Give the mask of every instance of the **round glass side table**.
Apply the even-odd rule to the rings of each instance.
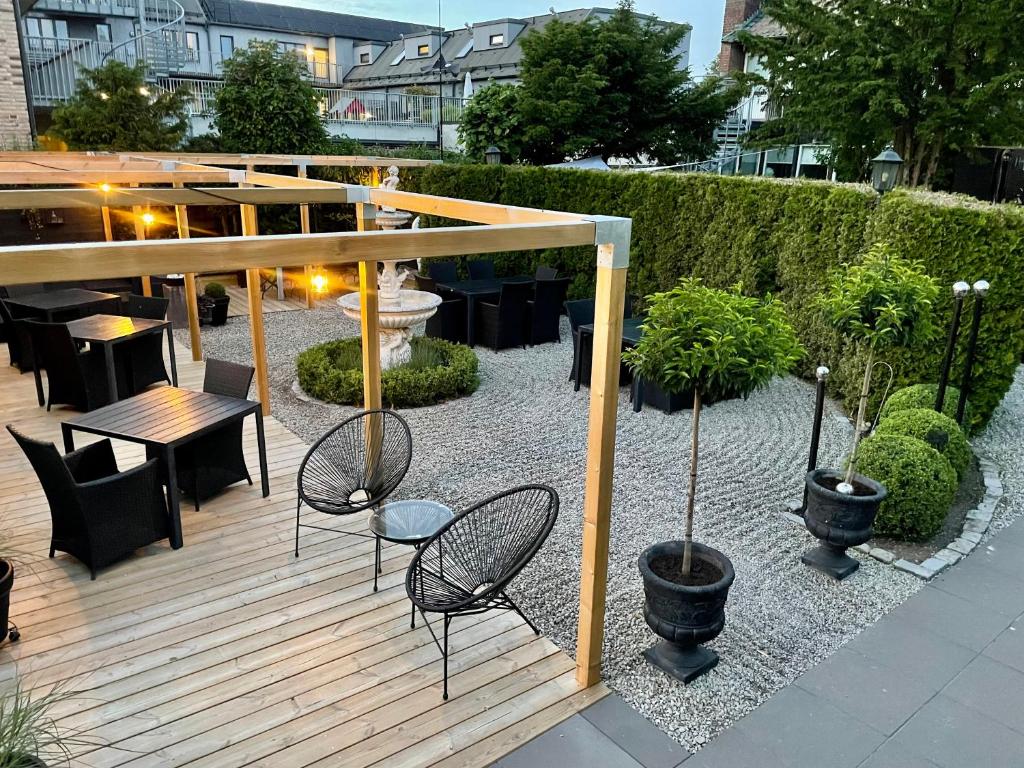
[[[368,524],[370,531],[376,538],[374,574],[374,591],[378,591],[378,576],[381,572],[381,540],[411,546],[418,548],[454,517],[453,511],[445,505],[429,500],[400,500],[386,503],[371,514]],[[415,628],[415,605],[412,610],[411,626]]]

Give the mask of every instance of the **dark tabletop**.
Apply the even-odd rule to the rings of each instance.
[[[644,323],[644,318],[628,318],[623,321],[622,336],[624,342],[635,344],[639,342],[642,336],[642,331],[640,327]],[[578,329],[586,333],[593,334],[594,328],[594,324],[582,324]]]
[[[14,297],[6,299],[7,303],[42,311],[51,311],[65,309],[107,301],[117,300],[119,298],[116,294],[112,294],[75,288],[71,288]]]
[[[213,429],[225,422],[239,419],[259,408],[258,402],[168,386],[148,390],[140,394],[64,421],[69,427],[97,434],[156,445],[168,445]]]
[[[454,516],[452,510],[437,502],[426,500],[402,500],[387,503],[372,514],[369,520],[369,527],[372,533],[386,540],[397,543],[417,544],[427,540]]]
[[[73,338],[83,341],[103,343],[130,338],[168,327],[168,321],[157,320],[98,314],[68,322],[67,325]]]
[[[464,294],[493,294],[500,293],[502,284],[506,282],[533,282],[534,278],[524,275],[508,277],[444,282],[437,282],[438,287]]]

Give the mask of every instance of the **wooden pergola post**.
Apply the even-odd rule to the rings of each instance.
[[[378,313],[377,261],[359,261],[359,284],[361,315],[362,356],[364,380],[364,409],[368,410],[381,408],[381,378]],[[356,220],[358,232],[376,230],[375,216],[377,207],[370,203],[356,203]]]
[[[246,273],[247,291],[254,366],[257,391],[264,415],[270,415],[270,397],[267,356],[265,339],[260,272],[259,268],[247,268]],[[259,235],[255,205],[240,205],[241,219],[243,237]]]
[[[184,289],[190,336],[190,342],[193,362],[202,360],[202,347],[200,331],[197,289],[195,273],[184,273]],[[186,205],[176,205],[175,210],[177,229],[179,239],[190,239],[190,230]],[[176,182],[172,185],[176,188],[183,188],[183,183]]]
[[[307,308],[311,309],[315,307],[315,302],[311,285],[312,271],[311,265],[304,265],[305,289]],[[300,231],[304,234],[310,234],[310,212],[308,203],[299,205],[300,225]],[[301,179],[307,178],[307,164],[301,163],[298,167],[297,176]]]
[[[136,240],[143,241],[146,239],[145,225],[141,218],[142,214],[142,210],[141,206],[133,206],[132,211],[133,221]],[[142,291],[144,296],[152,296],[152,289],[151,278],[148,274],[141,276]],[[140,184],[132,182],[129,186],[136,189]]]
[[[597,225],[597,277],[585,486],[581,580],[576,667],[576,679],[581,686],[589,687],[600,681],[606,594],[615,442],[624,305],[631,225],[631,220],[593,217]]]

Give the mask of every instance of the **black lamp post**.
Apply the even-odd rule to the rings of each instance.
[[[499,148],[494,145],[489,145],[485,151],[485,162],[489,165],[501,165],[501,152]]]
[[[969,284],[963,281],[958,281],[953,285],[954,307],[954,312],[945,355],[941,369],[936,396],[935,409],[938,413],[943,413],[944,401],[952,360],[954,355],[958,337],[963,303],[972,288]]]
[[[983,301],[990,288],[990,284],[984,280],[977,280],[972,287],[975,295],[974,302],[972,324],[969,334],[965,365],[960,388],[960,396],[958,402],[955,420],[962,426],[969,393],[983,308]]]
[[[871,162],[872,168],[871,185],[880,196],[893,190],[898,180],[900,170],[903,164],[903,160],[890,144]]]

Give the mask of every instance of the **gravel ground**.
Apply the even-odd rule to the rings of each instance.
[[[726,553],[735,565],[736,579],[729,598],[726,630],[711,646],[721,654],[720,666],[687,688],[644,663],[640,652],[655,640],[642,618],[642,587],[636,564],[640,550],[657,541],[681,537],[689,448],[690,413],[632,412],[625,387],[620,392],[604,667],[605,680],[637,709],[690,750],[697,748],[921,587],[919,580],[863,556],[861,571],[841,585],[801,565],[799,554],[813,543],[811,535],[781,518],[783,502],[800,494],[814,401],[813,386],[789,377],[744,400],[716,404],[703,411],[695,538]],[[567,379],[572,347],[565,329],[565,343],[494,353],[479,347],[481,386],[473,396],[439,406],[403,410],[414,434],[414,461],[397,496],[435,498],[455,508],[525,481],[551,484],[561,496],[560,518],[544,549],[514,585],[513,596],[555,642],[571,655],[575,652],[588,391],[574,393]],[[319,310],[267,314],[266,327],[275,416],[308,442],[353,410],[302,401],[292,391],[295,355],[312,344],[357,332],[355,324],[327,305]],[[1012,400],[1016,418],[1006,418],[1005,407],[983,440],[989,453],[999,459],[996,446],[1017,454],[1017,476],[1003,480],[1024,489],[1019,445],[1024,379],[1019,378]],[[206,355],[246,362],[251,358],[246,318],[236,318],[223,328],[203,330]],[[835,404],[829,404],[822,437],[821,464],[836,464],[847,446],[851,428]],[[1022,512],[1019,491],[1013,509]]]
[[[989,531],[989,537],[1008,526],[1024,514],[1024,443],[1021,438],[1024,433],[1024,365],[1017,369],[1014,382],[1009,392],[997,409],[985,431],[973,440],[973,444],[977,453],[992,460],[999,466],[1004,495],[995,511]]]

